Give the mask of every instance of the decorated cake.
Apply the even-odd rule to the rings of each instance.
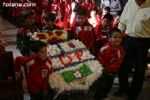
[[[88,90],[91,85],[99,78],[102,73],[102,66],[89,51],[86,47],[81,41],[77,40],[72,40],[68,41],[52,45],[48,45],[48,56],[52,62],[51,67],[53,67],[54,71],[50,76],[49,79],[49,83],[51,87],[55,90],[60,93],[64,91],[77,90]]]

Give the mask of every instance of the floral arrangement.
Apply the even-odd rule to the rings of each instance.
[[[91,59],[92,59],[96,58],[92,55],[91,56],[90,52],[87,50],[83,51],[77,51],[70,54],[60,55],[62,56],[56,57],[55,57],[51,59],[53,63],[51,64],[53,64],[53,68],[55,69],[67,67],[72,64],[77,63],[83,62],[83,61]]]
[[[91,85],[99,78],[102,73],[102,67],[100,63],[98,61],[94,60],[90,60],[88,61],[87,61],[83,63],[78,64],[72,67],[66,68],[65,68],[62,70],[52,73],[49,78],[49,82],[52,88],[56,90],[56,91],[60,93],[64,91],[77,90],[88,90]]]
[[[50,75],[49,80],[49,85],[59,93],[69,90],[88,90],[89,88],[97,79],[102,73],[102,66],[89,51],[81,41],[77,40],[72,40],[68,41],[48,46],[48,55],[52,63],[51,67],[52,66],[54,70],[54,72]]]
[[[49,57],[53,56],[58,55],[62,52],[61,51],[58,47],[58,46],[54,44],[55,45],[48,45],[47,47],[48,55]]]
[[[61,42],[65,40],[67,40],[68,36],[68,34],[66,30],[53,30],[52,32],[48,32],[49,38],[49,43],[54,43]]]
[[[63,43],[60,43],[61,48],[66,52],[69,52],[79,49],[87,48],[86,47],[81,41],[73,39],[74,40],[67,41]]]

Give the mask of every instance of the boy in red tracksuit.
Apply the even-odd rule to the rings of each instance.
[[[71,6],[71,2],[68,0],[66,0],[65,2],[65,6],[64,4],[65,8],[64,19],[64,21],[68,21],[68,23],[71,15],[72,10]]]
[[[81,10],[77,12],[77,17],[75,25],[72,27],[72,30],[75,37],[76,38],[83,42],[83,43],[89,50],[93,52],[94,48],[93,50],[95,42],[95,35],[94,30],[92,26],[92,25],[89,24],[86,17],[86,11],[83,9],[81,9]]]
[[[48,80],[49,76],[52,72],[52,64],[50,60],[50,59],[47,58],[47,45],[44,43],[40,41],[36,41],[33,44],[32,50],[35,54],[31,56],[22,56],[16,57],[15,62],[16,68],[15,66],[16,72],[21,72],[21,67],[23,66],[25,70],[24,72],[23,70],[23,76],[25,76],[23,80],[23,90],[28,89],[28,91],[30,94],[30,96],[31,100],[43,100],[44,98],[44,97],[48,91]]]
[[[90,0],[85,0],[82,4],[82,8],[86,10],[87,16],[89,19],[90,15],[90,14],[93,9],[92,10],[93,6],[92,8],[92,2],[91,4]]]
[[[97,25],[95,29],[96,37],[96,55],[98,51],[105,43],[107,43],[109,38],[108,37],[109,34],[111,29],[112,29],[112,27],[111,23],[113,19],[113,16],[109,14],[106,14],[103,18],[101,22]]]
[[[36,15],[34,10],[28,9],[29,10],[24,10],[23,16],[25,21],[23,24],[19,29],[17,33],[17,50],[18,48],[20,52],[23,56],[27,56],[31,55],[31,51],[29,47],[29,46],[31,43],[31,37],[34,33],[35,31],[39,31],[39,30],[37,26],[35,26],[35,19]],[[29,34],[30,33],[32,34]]]
[[[42,31],[47,31],[48,32],[58,29],[62,29],[55,24],[56,17],[54,13],[50,13],[48,14],[44,17],[45,22],[45,26],[43,26]]]
[[[55,14],[56,16],[56,20],[61,20],[62,17],[60,5],[60,1],[58,0],[54,0],[52,4],[51,3],[51,7],[50,12]]]
[[[104,68],[104,72],[101,80],[105,81],[105,83],[102,89],[103,90],[99,89],[100,90],[96,91],[95,96],[95,100],[99,100],[103,99],[107,97],[107,95],[111,89],[112,87],[116,72],[117,74],[118,72],[118,71],[122,62],[124,58],[124,53],[125,55],[123,47],[121,46],[122,38],[122,34],[120,30],[118,29],[113,29],[111,33],[110,32],[109,40],[110,42],[105,44],[99,51],[98,56],[99,62],[102,64]]]

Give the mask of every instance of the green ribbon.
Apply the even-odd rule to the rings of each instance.
[[[75,69],[67,71],[62,72],[61,74],[64,79],[64,81],[68,83],[74,81],[78,79],[80,79],[89,75],[93,73],[92,72],[88,65],[87,64],[83,64],[77,69]],[[79,72],[81,75],[81,77],[75,77],[74,73],[76,72]]]

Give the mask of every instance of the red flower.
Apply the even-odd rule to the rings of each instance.
[[[57,36],[60,36],[64,33],[61,31],[56,31],[55,34],[56,32]]]
[[[46,36],[42,34],[37,34],[37,37],[40,39],[46,39]]]
[[[53,34],[52,32],[48,32],[48,34],[49,36]]]
[[[52,43],[56,43],[60,40],[58,38],[54,37],[48,42]]]

